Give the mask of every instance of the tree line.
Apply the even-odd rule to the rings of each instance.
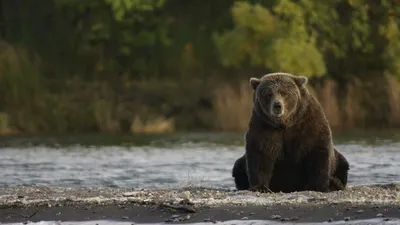
[[[235,0],[202,1],[198,0],[43,0],[39,1],[21,0],[1,0],[0,19],[0,129],[3,133],[12,132],[35,133],[108,132],[164,132],[180,130],[245,130],[251,104],[251,93],[245,84],[249,77],[279,71],[309,76],[310,86],[321,101],[333,128],[345,128],[391,126],[400,126],[400,86],[398,80],[400,73],[400,5],[398,0],[334,0],[330,1],[310,0]]]

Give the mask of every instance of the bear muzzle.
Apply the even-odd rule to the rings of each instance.
[[[283,116],[284,112],[284,106],[282,102],[278,99],[271,101],[271,108],[270,113],[271,111],[271,116],[279,118]]]

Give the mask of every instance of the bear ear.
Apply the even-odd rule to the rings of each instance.
[[[307,84],[308,80],[308,78],[304,76],[296,76],[298,77],[294,77],[294,80],[296,84],[300,87],[301,87]]]
[[[251,79],[250,77],[249,83],[253,90],[255,90],[260,83],[261,82],[260,79],[252,77]]]

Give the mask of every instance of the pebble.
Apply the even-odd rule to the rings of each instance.
[[[333,218],[329,218],[328,221],[329,222],[333,222]]]
[[[164,221],[167,222],[176,222],[183,221],[191,219],[191,217],[189,214],[187,215],[183,217],[182,217],[179,215],[173,215],[169,218]],[[206,222],[206,219],[205,220]]]
[[[290,221],[290,219],[286,217],[285,218],[281,218],[280,221]]]
[[[379,213],[375,216],[378,217],[382,217],[385,216],[381,213]]]
[[[179,217],[179,215],[175,215],[177,214],[173,215],[169,218],[174,219]]]
[[[359,214],[364,212],[364,210],[360,209],[362,210],[359,210],[355,213],[358,213]]]
[[[279,219],[282,217],[279,215],[273,215],[269,218],[272,219]]]
[[[243,220],[248,220],[248,217],[242,217],[244,218],[240,218]]]
[[[349,217],[345,217],[344,220],[346,221],[350,221],[352,219]]]
[[[127,192],[122,194],[124,195],[122,196],[127,197],[133,197],[139,194],[137,193],[139,192]]]
[[[124,219],[128,219],[130,218],[126,216],[124,216],[120,218]]]
[[[299,220],[299,217],[295,216],[289,219],[292,221]]]

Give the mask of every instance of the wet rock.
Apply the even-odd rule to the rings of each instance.
[[[280,221],[290,221],[290,219],[286,217],[285,218],[281,218]]]
[[[248,220],[248,217],[242,217],[244,218],[240,218],[243,220]]]
[[[383,217],[385,216],[381,213],[379,213],[375,216],[378,217]]]
[[[333,218],[329,218],[328,221],[329,222],[333,222]]]
[[[184,199],[185,200],[190,200],[191,194],[191,192],[190,191],[186,191],[182,193],[179,195],[179,197]]]
[[[165,220],[165,222],[177,222],[181,221],[188,220],[190,219],[190,215],[186,215],[185,217],[182,217],[178,215],[172,215],[171,217]]]
[[[299,217],[295,216],[293,217],[291,217],[290,220],[293,221],[299,220]]]
[[[361,210],[356,211],[357,214],[365,213],[363,212],[365,211],[361,209]]]
[[[125,219],[130,219],[128,218],[130,217],[124,216],[120,218],[127,220]]]
[[[126,192],[122,194],[124,197],[133,197],[138,195],[138,192],[134,191],[135,192]]]
[[[189,215],[185,215],[187,216],[183,217],[183,220],[187,220],[191,219],[191,216]]]
[[[350,221],[352,219],[349,217],[345,217],[344,220],[346,221]]]
[[[281,219],[283,217],[280,215],[273,215],[269,218],[273,220]]]

